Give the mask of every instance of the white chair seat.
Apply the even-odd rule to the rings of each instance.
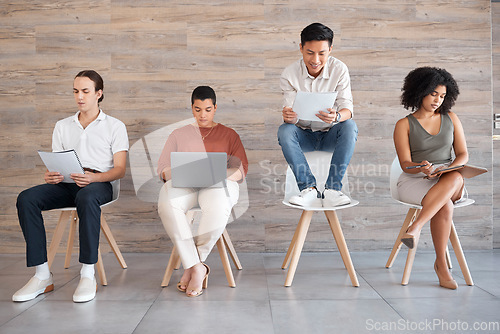
[[[305,206],[300,206],[290,203],[287,201],[283,200],[282,202],[283,204],[292,208],[309,211],[333,211],[350,208],[355,206],[359,204],[359,201],[355,200],[351,198],[351,202],[348,204],[340,206],[332,207],[327,207]]]

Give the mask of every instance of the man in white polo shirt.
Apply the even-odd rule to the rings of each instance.
[[[74,115],[58,121],[53,132],[52,151],[75,150],[85,171],[85,174],[71,174],[72,183],[61,182],[64,178],[60,173],[46,171],[44,178],[46,183],[25,190],[19,194],[17,201],[18,218],[26,241],[27,267],[36,267],[36,272],[26,285],[13,295],[13,301],[21,302],[33,299],[40,294],[54,290],[53,279],[47,263],[46,237],[43,219],[41,211],[76,206],[79,219],[79,240],[80,249],[79,260],[82,264],[80,281],[73,297],[73,302],[87,302],[95,297],[97,286],[93,265],[97,262],[100,228],[101,205],[111,201],[113,192],[111,182],[124,177],[126,168],[126,157],[129,146],[127,133],[125,125],[117,119],[103,113],[98,106],[103,98],[103,80],[96,71],[86,70],[77,74],[74,80],[73,91],[79,111]]]

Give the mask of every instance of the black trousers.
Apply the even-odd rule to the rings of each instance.
[[[43,184],[22,191],[17,198],[17,208],[19,221],[26,243],[27,265],[29,267],[42,264],[47,261],[47,247],[46,234],[43,220],[42,211],[68,207],[76,207],[79,220],[79,243],[80,247],[79,262],[87,264],[93,264],[97,263],[100,229],[101,205],[112,200],[112,187],[110,182],[89,183],[86,187],[80,187],[73,183]]]

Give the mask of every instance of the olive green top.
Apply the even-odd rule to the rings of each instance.
[[[452,152],[454,137],[454,126],[449,114],[441,114],[441,123],[439,132],[435,135],[429,134],[412,114],[407,116],[409,123],[409,139],[412,162],[417,163],[426,160],[434,164],[441,164],[451,162],[452,158],[451,152]]]

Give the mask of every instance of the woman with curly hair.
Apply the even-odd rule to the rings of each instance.
[[[454,104],[459,93],[458,85],[449,72],[443,69],[431,67],[421,67],[413,70],[406,76],[402,90],[401,103],[407,109],[411,109],[412,113],[397,122],[394,131],[394,142],[400,164],[403,171],[397,182],[397,188],[401,201],[422,206],[421,212],[402,238],[402,242],[411,249],[417,246],[422,227],[427,221],[431,220],[431,232],[436,254],[434,268],[439,280],[440,286],[455,290],[458,286],[448,269],[446,261],[446,249],[451,229],[453,210],[453,204],[462,198],[464,190],[464,180],[460,172],[434,173],[445,167],[451,167],[467,163],[468,155],[465,137],[462,125],[457,115],[450,110]],[[452,149],[455,157],[452,157]]]

